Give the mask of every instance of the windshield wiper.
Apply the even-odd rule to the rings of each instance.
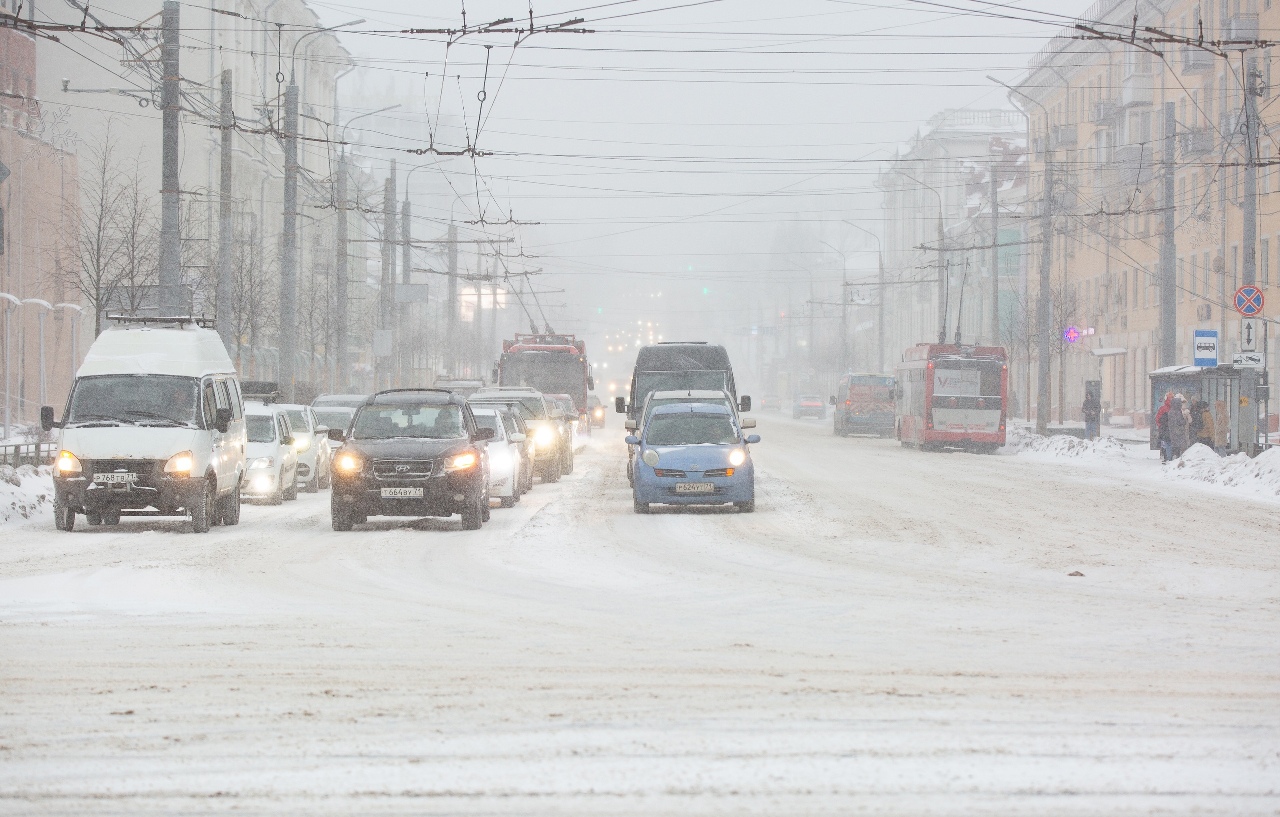
[[[117,418],[103,415],[93,414],[85,414],[79,416],[79,418],[73,422],[68,424],[67,427],[82,427],[92,424],[97,427],[118,426],[123,422]]]
[[[149,425],[164,425],[168,426],[193,428],[195,424],[185,421],[178,420],[163,414],[151,412],[131,410],[125,413],[135,416],[154,419],[161,422],[146,424]]]

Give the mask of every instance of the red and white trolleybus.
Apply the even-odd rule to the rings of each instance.
[[[896,369],[895,409],[896,435],[903,445],[916,446],[925,450],[955,447],[991,452],[1005,444],[1008,382],[1007,352],[1003,347],[993,347],[922,343],[907,349]]]

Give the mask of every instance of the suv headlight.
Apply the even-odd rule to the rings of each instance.
[[[477,462],[477,458],[474,453],[468,452],[452,457],[446,466],[446,471],[452,471],[465,470],[473,467]]]
[[[163,470],[165,474],[184,475],[189,475],[193,467],[194,461],[193,455],[191,451],[184,451],[171,456],[166,462]]]
[[[339,455],[336,462],[336,466],[339,471],[348,474],[353,474],[359,472],[363,465],[362,460],[356,455],[349,453],[344,453]]]
[[[58,473],[62,475],[77,474],[82,472],[82,466],[78,458],[71,452],[67,450],[61,450],[58,455],[56,466]]]

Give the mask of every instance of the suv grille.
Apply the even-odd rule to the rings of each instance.
[[[434,460],[375,460],[373,464],[374,475],[377,479],[388,480],[414,480],[426,479],[432,475],[435,465]]]

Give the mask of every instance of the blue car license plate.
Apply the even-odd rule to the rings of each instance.
[[[714,493],[715,487],[713,483],[693,482],[686,482],[675,484],[675,492],[678,494],[699,494]]]

